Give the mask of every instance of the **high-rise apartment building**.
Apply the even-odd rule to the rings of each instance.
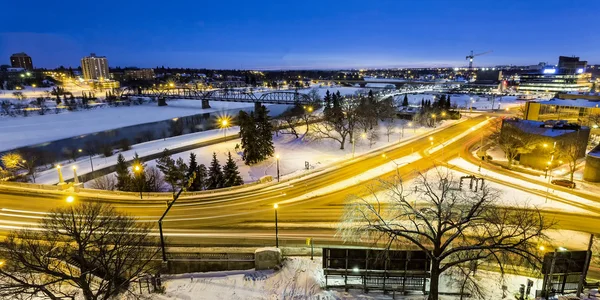
[[[11,66],[14,68],[22,68],[29,71],[33,70],[33,66],[31,57],[23,52],[20,53],[16,53],[10,56]]]
[[[81,59],[81,63],[83,74],[84,80],[103,80],[109,78],[109,72],[108,63],[106,57],[102,56],[96,56],[95,53],[91,53],[90,56],[85,57]]]

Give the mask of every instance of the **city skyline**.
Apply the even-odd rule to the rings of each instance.
[[[85,22],[75,26],[70,18],[57,18],[47,23],[43,1],[34,1],[31,6],[31,22],[22,22],[15,16],[9,16],[0,37],[2,64],[8,64],[8,58],[12,53],[27,52],[39,67],[78,66],[81,58],[93,52],[108,58],[111,67],[154,67],[159,66],[222,69],[315,69],[413,67],[460,67],[468,64],[464,57],[472,50],[476,53],[494,50],[489,54],[475,58],[474,66],[515,65],[529,65],[541,62],[555,63],[558,55],[579,56],[593,64],[600,63],[599,42],[585,29],[593,26],[593,13],[600,8],[600,2],[582,1],[567,6],[561,1],[528,1],[524,3],[486,3],[472,0],[457,2],[430,0],[421,2],[381,1],[368,6],[362,1],[327,2],[307,1],[291,4],[272,1],[258,3],[237,1],[225,3],[187,3],[157,7],[162,3],[114,3],[119,9],[86,16]],[[94,8],[94,4],[67,2],[60,3],[58,10],[69,16]],[[563,24],[577,24],[576,30]]]

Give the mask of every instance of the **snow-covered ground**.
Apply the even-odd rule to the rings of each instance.
[[[34,114],[28,117],[8,118],[0,118],[0,151],[31,145],[82,135],[139,124],[164,120],[203,113],[219,112],[224,110],[253,107],[253,103],[220,102],[212,101],[210,109],[201,109],[201,101],[191,100],[171,100],[166,107],[159,107],[154,103],[133,106],[115,107],[108,107],[57,114],[47,114],[42,116]]]
[[[539,185],[484,169],[479,170],[478,166],[472,164],[461,158],[456,158],[448,162],[451,165],[457,166],[471,172],[478,172],[485,178],[493,178],[507,182],[539,192],[544,192],[548,191],[561,198],[581,204],[593,207],[597,206],[597,203],[568,193],[547,188],[544,186]],[[570,205],[562,202],[558,202],[551,199],[546,200],[544,197],[531,194],[515,189],[493,183],[489,183],[491,186],[507,193],[502,197],[502,201],[512,201],[516,204],[520,203],[520,205],[526,204],[536,206],[542,209],[558,209],[571,212],[591,214],[587,210]]]
[[[175,275],[170,279],[166,275],[164,282],[167,292],[163,295],[153,295],[153,299],[161,300],[224,299],[349,299],[393,299],[391,294],[385,295],[378,291],[371,291],[367,294],[359,290],[351,290],[347,292],[340,288],[325,289],[325,279],[322,267],[322,259],[317,257],[312,261],[306,257],[290,257],[284,261],[281,271],[256,271],[252,270],[185,274]],[[503,277],[498,273],[481,270],[477,272],[476,277],[483,288],[487,299],[503,299],[503,286],[506,286],[506,299],[510,299],[519,292],[520,284],[527,284],[528,279],[533,280],[532,295],[537,290],[542,288],[542,279],[508,274]],[[449,274],[445,272],[440,279],[440,292],[445,293],[459,292],[459,288],[450,284],[452,280]],[[407,296],[395,295],[395,299],[425,299],[424,295],[417,295]],[[459,296],[440,296],[441,299],[459,299]],[[330,277],[328,281],[329,285],[336,280]]]
[[[352,158],[353,148],[351,143],[347,140],[344,150],[340,150],[340,143],[329,139],[317,140],[309,136],[303,136],[305,132],[305,127],[301,126],[297,129],[302,138],[296,139],[292,134],[284,134],[274,135],[273,140],[276,152],[280,158],[279,164],[280,176],[295,175],[305,171],[305,162],[309,163],[311,169],[319,168],[326,165]],[[276,178],[277,169],[275,157],[251,166],[245,165],[241,157],[241,153],[236,152],[236,145],[240,145],[240,139],[234,140],[179,153],[171,157],[175,159],[181,158],[188,162],[191,151],[196,154],[198,163],[209,165],[214,151],[222,165],[230,151],[239,168],[240,174],[246,183],[254,182],[266,175],[270,175]],[[368,140],[363,138],[356,138],[355,156],[408,139],[413,136],[427,133],[434,129],[425,127],[417,128],[404,127],[404,135],[402,139],[401,121],[396,119],[396,125],[388,143],[384,121],[380,123],[378,128],[379,136],[374,145],[370,146]],[[457,121],[444,121],[437,127],[440,128],[449,125]],[[156,160],[145,163],[149,166],[155,166]],[[85,168],[86,161],[80,161],[81,167]],[[54,181],[47,182],[57,182],[58,178],[55,174]]]

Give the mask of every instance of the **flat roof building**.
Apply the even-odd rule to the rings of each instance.
[[[85,80],[103,80],[109,78],[109,72],[108,63],[106,57],[102,56],[96,56],[95,53],[91,53],[90,56],[85,57],[81,59],[81,64],[83,72],[83,76]]]
[[[542,68],[537,72],[520,75],[518,90],[525,92],[539,92],[546,93],[569,92],[588,92],[592,86],[590,73],[585,73],[587,61],[580,61],[578,57],[572,57],[560,56],[558,66],[546,66]]]
[[[33,70],[33,66],[31,57],[23,52],[20,53],[16,53],[10,56],[11,66],[14,68],[22,68],[29,71]]]

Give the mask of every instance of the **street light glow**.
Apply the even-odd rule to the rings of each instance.
[[[139,172],[141,168],[139,165],[135,165],[134,167],[134,171],[137,172]]]
[[[281,155],[277,154],[275,155],[276,159],[279,159],[281,157],[279,156]]]
[[[542,244],[539,248],[539,250],[544,251],[545,251],[545,248]]]
[[[69,203],[75,202],[73,201],[75,200],[73,196],[69,196],[66,198],[66,202]]]
[[[278,209],[278,205],[276,202],[274,205],[274,209]]]

